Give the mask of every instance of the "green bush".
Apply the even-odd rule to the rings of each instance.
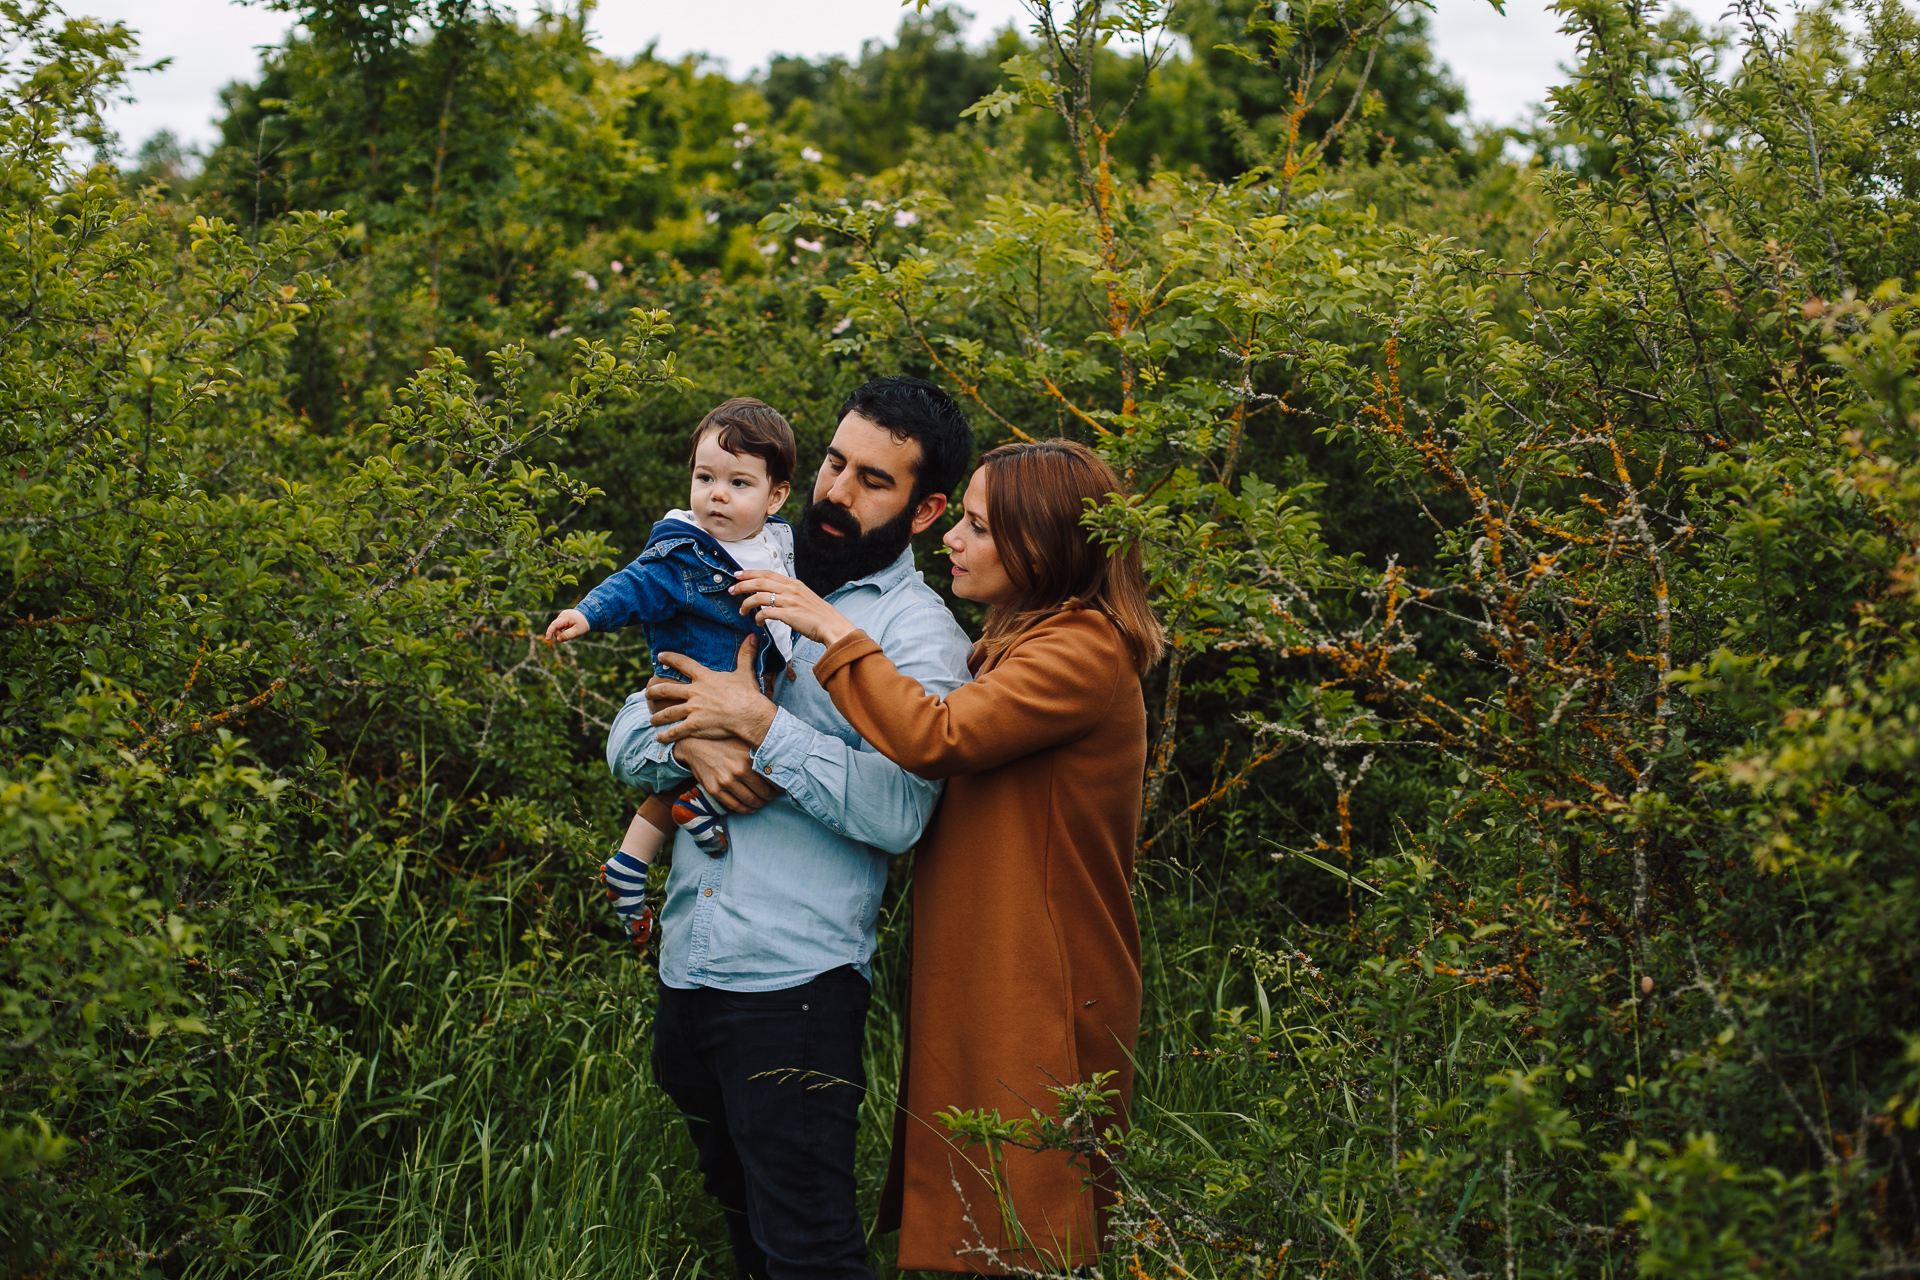
[[[146,192],[78,155],[131,53],[126,33],[0,0],[9,56],[0,129],[0,383],[6,619],[0,634],[0,1208],[7,1274],[702,1274],[730,1266],[673,1113],[646,1077],[650,973],[627,957],[589,879],[623,803],[597,759],[607,714],[647,669],[630,636],[550,651],[535,633],[681,496],[684,429],[710,401],[757,393],[791,414],[811,457],[846,390],[874,372],[926,372],[971,402],[983,441],[1069,433],[1105,450],[1136,494],[1088,518],[1111,538],[1141,540],[1173,650],[1148,683],[1154,735],[1138,869],[1148,989],[1131,1131],[1103,1130],[1098,1082],[1062,1082],[1076,1118],[953,1116],[980,1140],[1098,1148],[1120,1160],[1123,1235],[1103,1273],[1145,1275],[1903,1275],[1916,1265],[1920,687],[1920,358],[1913,13],[1895,3],[1778,14],[1743,4],[1722,33],[1628,0],[1568,0],[1581,63],[1516,162],[1495,135],[1443,156],[1442,91],[1392,5],[1216,6],[1180,19],[1232,46],[1186,53],[1157,5],[1057,5],[1053,28],[999,40],[1006,83],[951,131],[875,137],[895,166],[861,178],[804,155],[802,130],[915,96],[896,73],[936,57],[981,71],[937,21],[804,92],[794,65],[763,85],[594,52],[572,19],[516,24],[459,4],[300,11],[301,33],[231,96],[224,142],[200,177]],[[903,923],[890,902],[877,966],[860,1183],[877,1194],[899,1061]],[[1163,137],[1203,144],[1213,169],[1134,178]]]

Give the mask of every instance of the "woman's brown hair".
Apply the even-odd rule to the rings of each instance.
[[[987,657],[997,656],[1037,622],[1060,612],[1082,608],[1100,611],[1114,624],[1141,674],[1161,655],[1165,635],[1148,602],[1139,546],[1104,545],[1081,521],[1088,509],[1123,491],[1118,476],[1094,451],[1077,442],[1060,439],[1005,445],[985,454],[980,462],[987,474],[987,521],[1002,566],[1020,593],[1018,601],[990,609],[982,642]]]

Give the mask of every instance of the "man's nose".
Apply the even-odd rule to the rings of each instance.
[[[841,473],[829,486],[824,497],[849,510],[853,510],[854,502],[853,474],[850,468]]]

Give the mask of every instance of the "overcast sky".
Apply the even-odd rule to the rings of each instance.
[[[260,46],[279,43],[289,27],[287,15],[223,0],[64,0],[69,11],[125,22],[140,33],[144,60],[173,59],[167,69],[134,77],[131,103],[117,108],[111,120],[129,151],[160,128],[170,129],[187,143],[204,145],[213,139],[218,89],[233,80],[252,76]],[[898,0],[703,0],[699,3],[662,3],[658,0],[603,0],[591,22],[601,49],[627,56],[657,40],[659,53],[670,58],[697,51],[716,57],[735,76],[763,66],[771,54],[857,54],[863,40],[891,37],[904,13]],[[1473,118],[1503,124],[1519,121],[1557,79],[1573,48],[1542,0],[1508,0],[1504,17],[1486,0],[1439,0],[1432,20],[1437,52],[1466,86]],[[976,15],[971,34],[976,39],[1025,15],[1019,0],[966,0],[964,7]]]

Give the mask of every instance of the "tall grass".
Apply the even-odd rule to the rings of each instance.
[[[214,1130],[181,1141],[257,1151],[258,1178],[233,1193],[254,1200],[245,1250],[197,1258],[186,1274],[370,1279],[660,1276],[686,1280],[734,1273],[719,1213],[702,1189],[681,1116],[653,1083],[649,1060],[655,974],[608,938],[603,947],[575,938],[571,960],[539,944],[565,921],[598,915],[583,869],[540,866],[494,881],[429,876],[390,862],[367,876],[331,938],[330,988],[313,994],[353,1006],[327,1064],[312,1075],[261,1075],[230,1086]],[[1219,914],[1209,906],[1152,907],[1142,898],[1148,989],[1137,1116],[1145,1130],[1230,1115],[1228,1100],[1208,1093],[1208,1073],[1183,1069],[1182,1056],[1210,1033],[1205,1013],[1250,986],[1228,937],[1192,942],[1188,921]],[[883,917],[865,1052],[870,1083],[857,1144],[862,1214],[872,1223],[886,1166],[902,1051],[907,920],[900,876]],[[892,1238],[872,1239],[876,1267],[891,1277]],[[581,887],[544,894],[546,883]]]

